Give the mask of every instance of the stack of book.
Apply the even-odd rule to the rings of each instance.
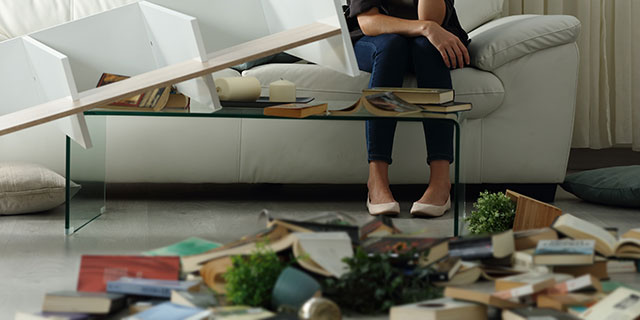
[[[176,88],[172,86],[168,86],[149,90],[145,92],[113,102],[105,106],[99,108],[115,110],[141,111],[188,112],[190,104],[190,98],[178,92]],[[103,73],[98,81],[97,88],[130,78],[129,76],[120,75],[108,73]]]
[[[331,115],[345,115],[357,113],[362,111],[374,115],[388,117],[403,116],[437,118],[455,118],[455,112],[468,111],[472,109],[471,103],[453,101],[455,97],[454,90],[450,89],[416,88],[397,88],[378,88],[364,89],[362,96],[358,101],[351,106],[346,108],[335,110],[331,110]]]

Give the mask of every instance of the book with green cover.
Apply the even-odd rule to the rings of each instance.
[[[207,240],[196,237],[191,237],[184,240],[167,246],[147,251],[142,253],[143,255],[150,256],[185,256],[199,254],[221,246],[221,244]]]

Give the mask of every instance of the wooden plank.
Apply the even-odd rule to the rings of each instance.
[[[209,61],[201,62],[196,59],[186,61],[138,75],[106,86],[85,91],[80,94],[80,98],[75,101],[69,98],[63,98],[51,101],[8,114],[0,117],[0,136],[85,111],[130,96],[141,93],[147,90],[166,86],[209,74],[244,62],[267,56],[309,43],[341,34],[341,28],[317,22],[281,32],[209,54]]]
[[[516,231],[549,227],[558,216],[562,214],[562,210],[554,206],[534,199],[515,192],[511,190],[507,190],[506,194],[512,201],[516,202],[516,211],[513,230]]]

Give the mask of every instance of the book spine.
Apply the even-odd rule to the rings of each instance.
[[[151,296],[155,297],[170,298],[171,296],[171,288],[138,284],[132,283],[127,283],[115,281],[111,281],[107,283],[107,292],[114,293],[119,293],[133,295]]]
[[[493,258],[493,249],[491,243],[491,239],[488,239],[484,241],[467,241],[453,242],[449,243],[449,253],[450,257],[459,257],[463,260],[479,260],[484,259]]]

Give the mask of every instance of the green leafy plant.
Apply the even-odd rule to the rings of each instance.
[[[471,212],[471,216],[464,218],[468,225],[469,231],[473,234],[480,234],[501,232],[512,228],[514,222],[516,205],[504,192],[492,193],[485,191],[480,193],[480,196],[473,205],[475,210]]]
[[[223,276],[226,282],[227,299],[234,304],[245,305],[267,308],[269,307],[273,288],[281,272],[287,265],[283,263],[274,251],[266,249],[264,244],[258,244],[256,251],[247,256],[232,256],[233,267],[226,271]]]
[[[428,276],[432,269],[408,267],[406,262],[413,253],[406,254],[399,258],[393,258],[388,254],[378,254],[370,256],[358,247],[353,257],[342,259],[349,266],[349,272],[338,279],[329,278],[324,283],[323,294],[338,303],[342,308],[364,314],[369,314],[386,312],[391,306],[441,297],[442,293],[441,289],[433,286],[430,282]]]

